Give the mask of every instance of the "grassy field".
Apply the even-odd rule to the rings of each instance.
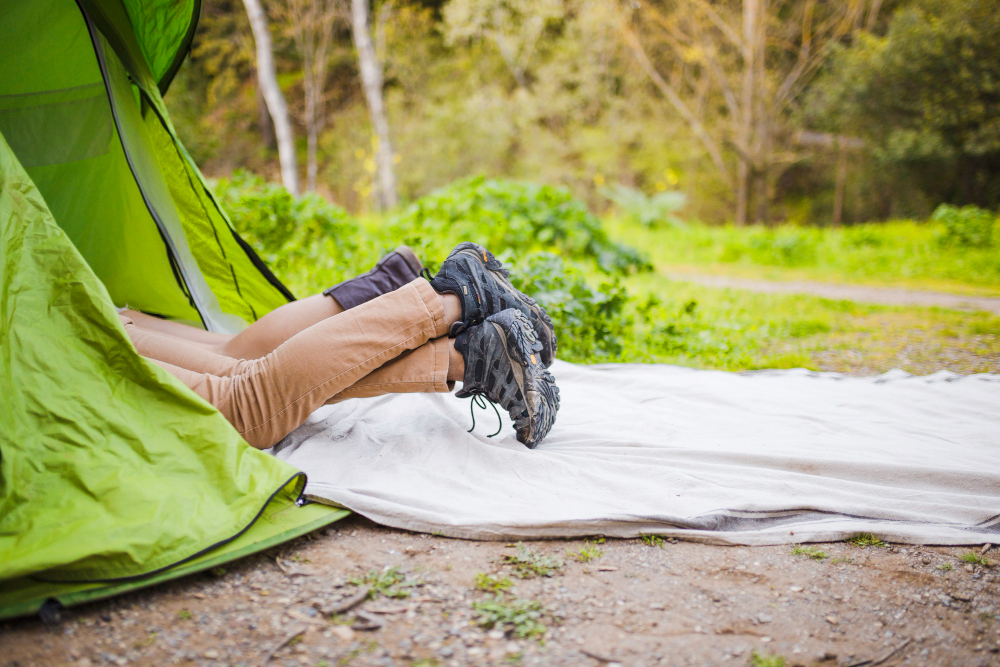
[[[934,308],[884,307],[798,295],[765,294],[733,289],[718,289],[672,280],[656,272],[631,277],[625,282],[638,301],[651,294],[663,302],[663,315],[637,325],[637,344],[626,350],[621,360],[676,363],[680,365],[727,370],[801,367],[870,376],[896,367],[915,374],[926,374],[945,369],[960,373],[1000,372],[1000,317],[984,313],[969,313]]]
[[[622,219],[608,219],[605,224],[613,238],[645,250],[658,270],[676,274],[699,273],[772,280],[807,280],[914,288],[971,295],[1000,296],[1000,244],[984,248],[956,246],[945,241],[945,228],[941,224],[906,221],[867,224],[833,229],[784,226],[772,228],[711,227],[699,224],[653,229]]]
[[[559,357],[574,362],[663,362],[731,371],[799,367],[871,375],[897,367],[920,375],[945,368],[962,373],[1000,371],[1000,316],[926,308],[884,307],[789,294],[767,294],[702,286],[671,277],[681,267],[704,273],[744,272],[755,277],[820,279],[886,285],[901,284],[969,293],[1000,294],[1000,255],[995,248],[958,248],[942,241],[942,226],[908,223],[860,226],[844,229],[683,227],[652,229],[628,221],[598,219],[567,192],[533,184],[471,179],[451,185],[392,215],[356,218],[312,194],[294,198],[280,187],[240,174],[217,187],[237,226],[296,295],[311,294],[369,268],[383,252],[405,242],[415,248],[434,271],[456,242],[473,239],[494,250],[513,271],[514,282],[545,305],[554,319],[560,339]]]

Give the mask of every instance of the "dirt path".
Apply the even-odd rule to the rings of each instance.
[[[1000,314],[1000,297],[984,297],[959,295],[941,292],[914,290],[910,289],[824,283],[811,281],[779,281],[757,280],[723,276],[682,273],[666,273],[672,280],[692,282],[712,287],[744,289],[758,292],[807,294],[832,299],[887,305],[934,306],[959,310],[982,311]]]
[[[519,579],[505,558],[519,553],[515,545],[453,540],[380,527],[356,516],[324,531],[242,561],[228,568],[65,612],[60,623],[48,626],[34,619],[0,625],[0,665],[6,667],[42,665],[257,665],[270,655],[267,665],[384,665],[457,666],[472,665],[777,665],[752,661],[753,654],[785,656],[787,666],[1000,665],[1000,578],[997,568],[966,564],[958,558],[969,549],[928,547],[861,548],[841,543],[819,546],[827,557],[820,560],[792,553],[790,547],[722,547],[680,542],[651,546],[639,540],[616,540],[590,545],[580,540],[528,543],[536,554],[566,562],[547,576]],[[473,605],[488,601],[490,594],[475,587],[481,573],[512,586],[494,612],[503,613],[515,597],[539,603],[537,619],[525,608],[519,628],[530,631],[532,619],[547,625],[544,636],[519,638],[513,626],[482,628]],[[385,574],[390,567],[420,586],[399,588],[410,597],[376,597],[345,613],[331,614],[359,588],[349,581],[371,572]],[[590,561],[579,562],[580,549],[589,549]]]

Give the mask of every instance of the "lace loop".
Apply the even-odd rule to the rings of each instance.
[[[471,433],[475,428],[476,423],[475,412],[476,407],[483,409],[487,408],[487,403],[494,408],[499,422],[499,426],[496,432],[487,436],[491,438],[500,433],[503,426],[502,418],[495,403],[490,401],[480,394],[473,394],[470,403],[470,413],[472,420],[472,426],[467,432]]]

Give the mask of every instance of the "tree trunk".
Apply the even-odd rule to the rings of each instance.
[[[762,224],[766,225],[770,222],[769,211],[769,205],[770,197],[768,172],[760,170],[755,175],[755,213],[754,220],[756,224]]]
[[[748,220],[749,204],[752,170],[750,154],[753,140],[754,108],[755,97],[754,92],[757,54],[756,52],[758,32],[757,28],[759,0],[743,0],[742,84],[739,109],[741,113],[736,126],[737,141],[740,151],[738,170],[736,224],[740,226],[745,225]]]
[[[293,132],[285,99],[277,82],[271,39],[267,18],[259,0],[243,0],[255,39],[258,80],[261,93],[264,98],[275,129],[283,184],[292,194],[298,194],[298,179]]]
[[[315,191],[317,178],[317,151],[318,133],[319,129],[313,112],[308,122],[307,146],[307,191],[311,192]]]
[[[748,161],[744,156],[740,155],[737,170],[737,181],[736,185],[737,193],[737,206],[735,222],[736,226],[742,226],[746,224],[749,205],[750,170]]]
[[[837,154],[836,175],[833,214],[833,226],[838,227],[842,225],[843,207],[847,173],[847,153],[837,140]]]
[[[264,146],[271,150],[277,150],[277,142],[274,130],[274,126],[265,100],[262,95],[258,84],[255,96],[257,104],[258,118],[258,124]]]
[[[383,97],[383,75],[381,63],[378,61],[369,31],[369,0],[351,0],[352,32],[358,57],[360,75],[371,121],[377,140],[375,159],[377,168],[379,204],[382,209],[394,208],[398,202],[394,167],[394,158]]]

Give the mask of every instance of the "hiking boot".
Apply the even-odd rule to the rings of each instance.
[[[507,410],[514,424],[518,441],[533,449],[550,430],[559,407],[559,392],[552,374],[540,364],[539,353],[542,348],[528,319],[518,310],[511,308],[488,316],[482,323],[463,330],[455,338],[455,347],[465,359],[463,388],[455,394],[461,398],[482,396]]]
[[[345,310],[358,306],[379,296],[396,290],[419,277],[424,267],[411,248],[403,245],[381,258],[373,269],[364,274],[347,280],[325,290],[322,294],[334,298]]]
[[[489,251],[479,244],[464,242],[455,247],[444,262],[436,276],[431,281],[432,287],[439,293],[454,293],[462,303],[462,320],[452,325],[452,337],[466,328],[483,321],[489,316],[509,308],[515,308],[527,317],[541,345],[541,362],[544,367],[549,367],[556,355],[557,343],[551,319],[545,310],[532,299],[515,288],[509,280],[509,272]]]

